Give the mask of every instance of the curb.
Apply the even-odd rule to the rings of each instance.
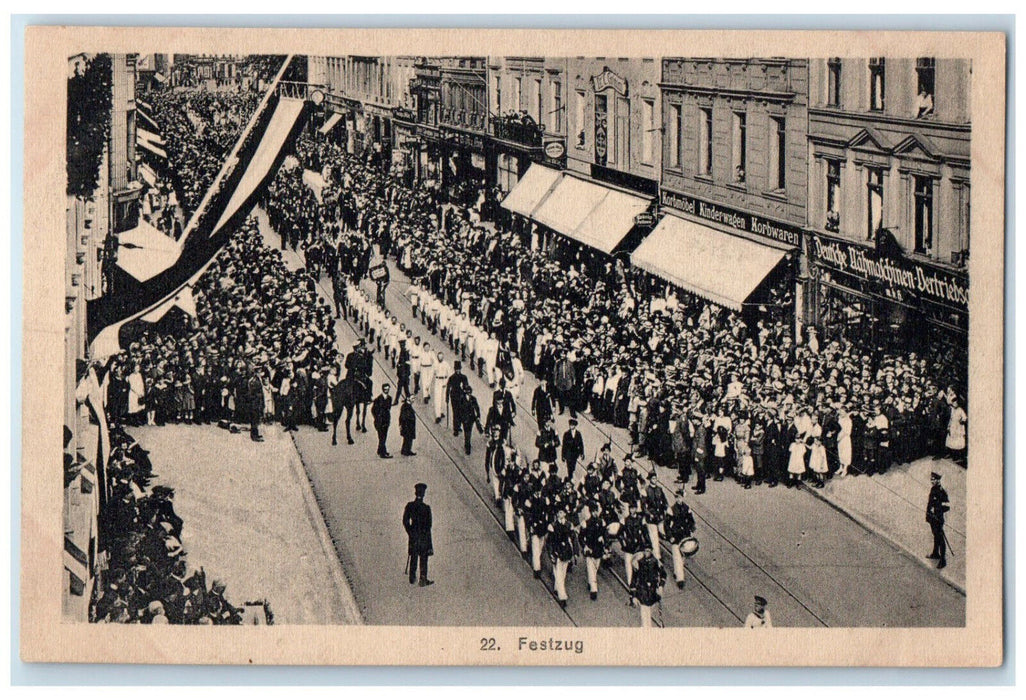
[[[339,595],[343,610],[351,621],[343,624],[360,625],[366,624],[364,620],[347,579],[336,550],[333,544],[301,458],[292,436],[288,434],[287,447],[287,462],[302,495],[307,517],[314,531],[328,565],[335,588]],[[286,441],[282,439],[281,444],[285,447]],[[283,437],[280,433],[277,440]]]
[[[868,532],[885,540],[900,553],[923,568],[932,572],[943,582],[963,595],[967,595],[965,587],[942,573],[938,573],[937,569],[925,560],[914,554],[902,543],[886,531],[874,527],[864,518],[843,507],[815,490],[802,487],[802,491],[823,502],[855,523]]]

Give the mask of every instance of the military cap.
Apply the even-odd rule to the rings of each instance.
[[[415,488],[415,494],[418,496],[422,496],[426,493],[427,485],[424,483],[417,483],[414,488]]]
[[[764,606],[767,604],[767,600],[763,597],[761,596],[755,596],[755,602],[757,605]]]

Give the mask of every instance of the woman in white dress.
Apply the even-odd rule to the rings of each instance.
[[[956,397],[951,404],[946,440],[945,445],[952,458],[960,464],[964,464],[966,447],[967,414]]]
[[[852,420],[850,415],[842,404],[838,404],[838,416],[839,432],[837,437],[838,445],[838,468],[837,475],[842,476],[847,476],[852,460],[852,443],[851,439],[852,431]]]
[[[808,439],[811,441],[810,452],[809,468],[812,473],[815,488],[823,488],[824,484],[824,476],[828,470],[828,466],[826,449],[822,442],[822,427],[816,414],[813,414],[811,418],[811,426]]]
[[[789,448],[790,454],[787,467],[788,475],[787,488],[791,488],[797,486],[800,478],[805,471],[805,459],[806,445],[800,436],[796,436]]]

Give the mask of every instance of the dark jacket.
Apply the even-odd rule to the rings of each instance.
[[[561,456],[564,462],[568,462],[572,460],[579,460],[584,454],[584,449],[583,438],[581,433],[578,429],[575,433],[568,430],[564,434],[562,444]]]
[[[390,425],[391,421],[391,413],[392,401],[390,397],[381,394],[373,401],[371,410],[375,427],[386,427]]]
[[[403,437],[416,438],[416,416],[412,405],[408,402],[404,402],[401,406],[399,416],[399,425],[400,435]]]
[[[432,519],[431,508],[419,498],[406,504],[403,516],[403,525],[408,535],[409,540],[408,551],[409,555],[434,555],[431,535]]]

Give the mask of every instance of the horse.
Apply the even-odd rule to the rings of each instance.
[[[337,445],[337,426],[344,409],[346,415],[345,423],[347,442],[350,446],[354,443],[351,433],[351,424],[354,413],[357,417],[357,429],[366,433],[366,427],[365,423],[367,402],[364,398],[370,390],[370,380],[348,375],[331,388],[332,411],[330,416],[332,423],[332,446]]]

